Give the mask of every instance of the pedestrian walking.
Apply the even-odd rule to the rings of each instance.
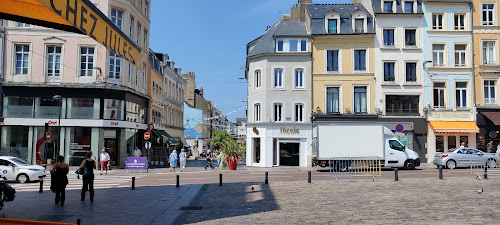
[[[106,170],[106,174],[108,173],[110,157],[108,153],[105,150],[105,148],[103,148],[101,153],[100,156],[101,173],[99,174],[102,175],[103,173],[104,168]]]
[[[169,158],[170,164],[170,171],[171,173],[173,168],[173,172],[175,172],[175,168],[177,165],[177,158],[178,160],[177,152],[176,150],[172,150],[174,151],[170,154]]]
[[[61,156],[58,156],[58,161],[55,165],[50,171],[51,175],[51,190],[56,193],[55,198],[55,204],[61,204],[61,206],[64,206],[65,198],[65,189],[68,183],[68,180],[67,175],[69,172],[69,165],[65,163],[64,162],[64,156],[59,155]]]
[[[185,167],[187,159],[187,156],[184,149],[181,149],[181,153],[179,154],[180,168],[181,173]]]
[[[87,155],[87,159],[83,160],[80,166],[81,169],[84,169],[83,179],[83,186],[81,192],[81,201],[84,201],[86,192],[88,189],[90,196],[90,202],[93,202],[94,196],[94,176],[93,171],[96,167],[96,163],[92,158],[92,153],[88,151]]]
[[[486,146],[487,151],[488,153],[492,153],[493,145],[493,141],[490,141]]]
[[[134,157],[141,157],[142,155],[142,153],[140,149],[138,148],[140,147],[136,147],[136,149],[134,151]]]

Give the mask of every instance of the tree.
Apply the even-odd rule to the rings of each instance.
[[[233,140],[232,137],[225,131],[219,130],[213,132],[210,144],[214,149],[219,150],[227,143]]]

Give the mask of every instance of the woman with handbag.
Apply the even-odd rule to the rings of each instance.
[[[94,190],[93,186],[94,182],[94,176],[93,171],[96,167],[96,163],[92,158],[92,153],[88,152],[86,156],[88,158],[81,162],[80,169],[84,170],[83,176],[82,181],[83,179],[83,186],[81,192],[81,201],[84,201],[86,191],[89,190],[90,196],[90,202],[93,202],[94,196]]]
[[[65,163],[64,162],[64,156],[59,155],[58,160],[54,167],[50,170],[51,176],[51,190],[56,193],[55,200],[55,204],[61,204],[61,206],[64,206],[65,196],[65,189],[68,182],[67,174],[69,173],[69,165]]]

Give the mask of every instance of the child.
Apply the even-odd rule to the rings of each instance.
[[[209,157],[207,157],[207,166],[206,164],[205,169],[206,171],[208,167],[212,167],[210,168],[214,169],[214,167],[212,163],[212,159]]]

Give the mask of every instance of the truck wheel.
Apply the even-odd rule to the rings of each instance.
[[[412,170],[415,169],[415,164],[414,160],[408,159],[410,160],[405,161],[404,165],[404,169],[408,170]]]

